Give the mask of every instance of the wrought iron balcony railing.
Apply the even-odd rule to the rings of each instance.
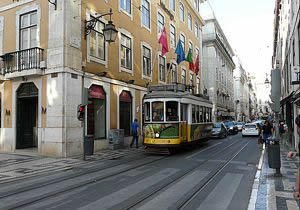
[[[5,74],[23,71],[33,69],[41,69],[41,61],[44,61],[44,49],[43,49],[37,47],[9,53],[7,53],[1,56],[2,60],[2,62],[1,73],[5,75]]]

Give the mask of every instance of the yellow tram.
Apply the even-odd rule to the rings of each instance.
[[[196,143],[207,140],[210,137],[213,126],[212,119],[212,103],[206,98],[195,95],[193,95],[190,91],[186,90],[186,86],[182,84],[173,84],[169,85],[153,86],[148,87],[148,92],[143,99],[143,123],[144,145],[148,148],[168,148],[168,149],[184,145]]]

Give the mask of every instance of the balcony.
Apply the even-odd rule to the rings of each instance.
[[[43,70],[46,66],[44,60],[44,49],[43,49],[37,47],[33,48],[32,48],[4,54],[4,55],[0,56],[2,58],[1,73],[4,77],[5,79],[9,79],[18,77],[34,75],[41,75],[43,74]]]

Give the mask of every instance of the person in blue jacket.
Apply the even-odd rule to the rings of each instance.
[[[138,148],[138,127],[139,129],[138,121],[136,118],[132,124],[131,128],[133,139],[132,137],[132,141],[130,145],[130,147],[131,149],[134,143],[135,140],[136,142],[136,148]]]

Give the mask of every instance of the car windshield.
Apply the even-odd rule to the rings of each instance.
[[[221,124],[220,123],[216,123],[215,125],[214,123],[214,128],[221,128]]]
[[[256,128],[256,125],[251,124],[247,124],[246,123],[245,128]]]
[[[234,126],[234,123],[232,122],[225,122],[226,127]]]

